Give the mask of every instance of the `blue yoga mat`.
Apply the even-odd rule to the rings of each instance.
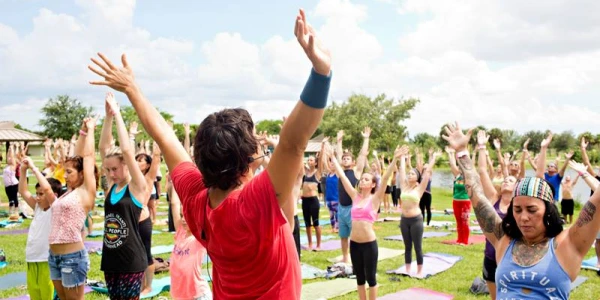
[[[155,278],[152,283],[152,291],[144,296],[140,297],[142,299],[155,297],[159,294],[164,291],[170,291],[170,283],[171,281],[169,276],[158,279]],[[108,294],[108,291],[106,287],[92,287],[92,291],[93,290],[100,293],[107,294]]]
[[[161,245],[159,246],[155,246],[151,248],[151,254],[154,255],[169,253],[170,253],[173,251],[174,247],[174,245]]]
[[[320,218],[319,222],[319,226],[328,225],[330,224],[330,220],[326,219],[328,220],[321,220]],[[300,222],[299,226],[301,227],[305,227],[305,225],[304,221],[300,221],[299,224]]]
[[[3,290],[28,284],[27,283],[26,276],[26,272],[20,272],[16,273],[11,273],[0,277],[0,290]]]
[[[597,261],[598,263],[597,257],[594,256],[583,261],[582,264],[582,268],[596,271],[600,270],[597,266]]]
[[[2,228],[8,226],[9,224],[18,223],[23,223],[23,219],[20,218],[16,221],[11,221],[8,219],[7,219],[0,221],[0,228]]]

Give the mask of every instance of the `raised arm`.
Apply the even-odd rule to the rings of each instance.
[[[600,205],[600,190],[596,188],[594,193],[584,205],[574,226],[571,226],[568,230],[568,235],[569,243],[580,257],[581,260],[587,253],[600,230],[600,209],[598,209]],[[587,182],[587,178],[593,178],[586,170],[587,166],[570,160],[569,164],[573,169],[579,173],[583,174],[582,176]]]
[[[465,179],[465,186],[469,194],[478,221],[484,234],[491,244],[495,247],[504,235],[501,225],[502,221],[483,191],[480,178],[466,150],[472,130],[468,131],[466,136],[457,124],[450,124],[445,127],[446,135],[442,136],[457,153],[459,167]]]
[[[585,140],[585,136],[581,138],[580,146],[582,157],[583,163],[586,165],[588,173],[594,177],[596,176],[596,173],[591,164],[586,149],[589,143]]]
[[[487,162],[486,147],[489,137],[484,130],[479,130],[477,137],[479,156],[478,165],[479,175],[481,179],[482,187],[486,196],[486,198],[492,201],[494,204],[498,197],[497,192],[489,175],[487,168]]]
[[[565,161],[561,167],[560,171],[559,169],[559,174],[562,179],[563,177],[569,162],[572,158],[574,154],[574,150],[573,152],[572,150],[567,153],[565,153]]]
[[[537,177],[544,179],[544,175],[546,160],[547,149],[552,139],[552,133],[549,133],[547,137],[541,142],[541,147],[537,163],[536,176]]]
[[[342,160],[343,150],[343,140],[344,132],[343,130],[339,130],[337,134],[336,141],[337,141],[336,146],[336,157],[338,161],[340,161]]]
[[[111,142],[113,138],[112,133],[113,119],[114,119],[107,102],[105,97],[105,110],[106,112],[103,124],[98,148],[100,153],[101,161],[103,161],[107,153],[111,147]],[[108,92],[106,96],[108,98]]]
[[[161,152],[160,148],[156,142],[154,141],[152,151],[152,162],[147,172],[144,177],[146,184],[146,190],[149,197],[152,192],[152,188],[153,188],[156,177],[160,168],[161,158]]]
[[[110,109],[110,113],[114,117],[120,146],[124,161],[128,168],[131,176],[130,190],[134,197],[140,201],[144,205],[146,204],[149,198],[149,193],[146,180],[135,159],[134,149],[130,141],[128,132],[121,114],[120,109],[112,93],[107,93],[106,102]]]
[[[386,183],[393,174],[396,167],[397,162],[403,155],[403,151],[408,151],[408,148],[403,148],[397,147],[394,153],[394,156],[392,160],[389,164],[387,168],[380,181],[381,183],[377,189],[373,197],[372,206],[374,210],[378,209],[385,194],[386,187]]]
[[[181,214],[182,213],[181,206],[181,202],[179,197],[175,189],[171,187],[170,192],[170,197],[169,195],[170,204],[172,215],[174,226],[177,231],[180,227],[182,223],[182,219]]]
[[[407,145],[405,145],[401,147],[400,156],[398,159],[400,162],[400,166],[398,172],[400,181],[400,185],[401,189],[405,189],[406,187],[407,182],[406,169],[406,164],[408,159],[409,149]]]
[[[20,176],[19,180],[18,189],[19,193],[23,198],[28,205],[33,209],[35,209],[36,203],[35,199],[29,191],[28,189],[27,176]],[[20,168],[21,174],[26,174],[27,169],[31,165],[34,169],[35,167],[29,157],[25,157],[22,162]],[[41,182],[40,183],[40,187],[42,187]],[[45,177],[44,180],[45,182]]]
[[[367,163],[367,158],[369,151],[369,142],[371,131],[370,127],[365,127],[363,132],[361,134],[363,138],[363,143],[359,154],[356,161],[356,167],[354,171],[355,173],[356,178],[360,178],[361,177],[365,167],[366,161]]]
[[[326,150],[334,166],[335,171],[345,190],[351,199],[354,200],[358,194],[358,193],[345,174],[343,169],[339,163],[335,155],[333,155],[332,150],[329,146],[326,145]]]
[[[83,147],[80,155],[83,157],[83,167],[84,181],[82,186],[85,196],[81,198],[86,211],[92,210],[94,206],[97,186],[95,175],[95,159],[94,134],[96,123],[96,118],[92,117],[84,119],[78,142],[79,145],[83,140]]]
[[[435,167],[435,163],[438,157],[441,156],[441,152],[436,152],[431,155],[430,154],[429,160],[427,164],[424,164],[422,171],[422,177],[421,181],[417,187],[417,190],[419,197],[423,197],[422,196],[426,189],[430,179],[431,179],[433,168]]]
[[[190,136],[191,130],[190,132],[190,127],[189,123],[185,123],[183,124],[184,130],[184,142],[183,144],[185,149],[191,157]]]
[[[499,163],[500,163],[504,178],[508,176],[508,167],[503,159],[503,156],[501,150],[501,141],[497,138],[493,140],[493,144],[496,151],[496,153]]]
[[[460,173],[460,171],[458,167],[456,162],[455,151],[454,149],[450,147],[446,147],[445,150],[448,155],[448,159],[451,171],[454,177],[458,176]]]

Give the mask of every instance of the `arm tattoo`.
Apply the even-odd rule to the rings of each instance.
[[[576,223],[576,226],[581,227],[589,223],[593,220],[594,215],[596,212],[596,206],[590,202],[588,201],[584,206],[581,211],[578,219]]]
[[[476,170],[475,169],[471,160],[468,156],[464,156],[458,159],[458,164],[465,180],[465,187],[467,190],[470,198],[475,204],[474,210],[478,221],[482,231],[494,235],[499,240],[504,234],[501,225],[501,220],[490,202],[485,195],[481,184],[481,180]]]

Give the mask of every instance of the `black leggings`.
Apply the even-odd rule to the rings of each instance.
[[[170,201],[169,193],[167,193],[166,198],[168,204],[168,231],[171,232],[175,232],[176,230],[174,223],[173,216],[173,214]]]
[[[9,207],[18,207],[19,202],[18,201],[18,184],[16,185],[5,186],[5,191],[9,201]]]
[[[423,219],[422,215],[418,215],[415,217],[410,217],[410,218],[402,216],[400,223],[401,231],[405,247],[405,264],[412,264],[412,248],[413,244],[414,244],[417,261],[418,266],[423,264],[422,244],[423,234],[424,229],[423,226]]]
[[[152,223],[151,218],[148,217],[148,218],[140,222],[139,223],[139,233],[142,241],[144,245],[146,251],[147,261],[149,266],[153,264],[154,263],[153,258],[151,252],[152,230]]]
[[[320,206],[318,197],[315,196],[311,197],[302,197],[302,210],[305,224],[307,228],[312,226],[319,227],[319,212]],[[312,223],[311,221],[312,218]]]
[[[351,261],[353,265],[353,271],[356,276],[358,286],[365,285],[365,282],[368,282],[369,286],[373,287],[377,285],[376,278],[378,255],[378,248],[377,241],[362,243],[358,243],[351,240],[350,243],[350,251]]]
[[[400,189],[395,186],[393,186],[392,189],[392,198],[393,206],[396,207],[398,206],[398,201],[400,197]]]
[[[299,259],[300,259],[301,255],[300,235],[300,231],[299,220],[297,215],[295,215],[294,218],[294,226],[293,235]]]
[[[432,217],[431,208],[432,200],[432,196],[430,193],[424,192],[420,200],[419,205],[420,208],[422,212],[423,219],[425,219],[425,214],[427,211],[427,225],[429,225]]]

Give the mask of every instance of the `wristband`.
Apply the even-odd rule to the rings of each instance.
[[[468,150],[464,150],[456,153],[456,158],[460,158],[464,156],[469,156],[469,152]]]
[[[310,107],[318,109],[322,109],[326,107],[332,74],[332,72],[327,76],[322,75],[318,73],[313,69],[311,69],[311,73],[300,96],[300,100],[305,104]]]
[[[86,132],[82,130],[80,130],[79,133],[80,135],[87,136],[87,132]]]
[[[478,145],[478,150],[486,150],[486,145],[485,144],[483,145]]]

